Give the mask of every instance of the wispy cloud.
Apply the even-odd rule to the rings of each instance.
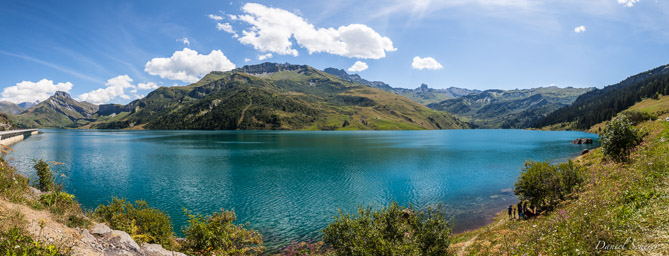
[[[0,54],[19,58],[37,63],[57,70],[88,81],[97,83],[101,84],[104,83],[103,80],[83,74],[68,68],[46,61],[29,56],[25,55],[22,55],[6,51],[0,50]]]

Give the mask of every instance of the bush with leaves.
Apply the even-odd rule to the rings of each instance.
[[[419,211],[412,206],[406,207],[400,207],[397,202],[391,202],[388,206],[376,211],[371,207],[359,207],[357,216],[346,215],[341,212],[339,216],[323,230],[323,240],[332,247],[337,255],[447,255],[450,241],[451,225],[441,212],[441,205],[436,209],[428,209],[424,212]]]
[[[111,228],[124,231],[131,235],[132,238],[139,243],[158,243],[168,248],[172,248],[173,244],[172,236],[173,234],[171,221],[168,215],[157,209],[149,207],[148,202],[141,200],[135,201],[134,205],[124,199],[116,198],[112,198],[112,201],[107,205],[100,205],[94,210],[94,215],[110,225]]]
[[[38,179],[36,184],[38,189],[44,192],[54,191],[55,182],[55,178],[52,172],[48,163],[41,159],[39,161],[33,160],[34,164],[33,167],[36,171],[36,176],[37,174]]]
[[[257,231],[253,230],[247,229],[247,225],[236,225],[233,223],[236,219],[235,211],[227,211],[222,209],[220,212],[215,212],[210,216],[205,216],[198,214],[194,214],[190,211],[184,210],[188,217],[188,221],[189,225],[182,230],[186,238],[186,242],[182,245],[186,252],[190,254],[209,255],[237,255],[260,254],[265,250],[263,243],[262,237]]]
[[[629,110],[622,112],[622,115],[625,115],[633,125],[636,125],[642,122],[655,120],[659,117],[657,115],[642,111],[636,110]]]
[[[519,177],[515,184],[514,192],[518,196],[520,200],[528,200],[532,205],[542,209],[552,209],[561,201],[565,200],[569,194],[573,192],[575,188],[584,182],[585,178],[585,169],[577,165],[571,160],[566,163],[562,163],[557,165],[552,165],[547,161],[542,162],[526,161]]]
[[[626,161],[632,149],[642,141],[643,134],[638,129],[633,126],[633,124],[627,116],[623,114],[608,122],[607,123],[603,132],[600,136],[600,139],[604,155],[614,160],[615,161],[622,162]]]

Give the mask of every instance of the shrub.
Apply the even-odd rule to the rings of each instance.
[[[585,180],[584,168],[576,165],[571,160],[566,163],[555,165],[551,165],[548,161],[540,162],[529,161],[525,162],[520,176],[515,184],[514,192],[518,196],[520,200],[528,200],[533,206],[537,206],[541,209],[551,209],[558,203],[563,200],[579,185]]]
[[[168,215],[157,209],[149,207],[148,203],[142,200],[135,201],[134,205],[124,199],[112,198],[112,201],[107,205],[100,205],[94,210],[94,215],[110,225],[111,228],[124,231],[131,235],[133,239],[139,243],[157,243],[169,248],[173,247],[172,236],[173,234],[171,221]]]
[[[262,237],[257,231],[245,229],[247,225],[236,225],[232,223],[237,219],[234,211],[221,210],[220,212],[214,212],[212,216],[205,216],[198,214],[193,214],[187,210],[183,210],[188,217],[189,226],[185,227],[183,231],[186,237],[186,241],[183,245],[187,252],[193,254],[216,255],[235,255],[258,254],[262,253],[264,249]]]
[[[622,112],[622,115],[625,115],[633,125],[636,125],[640,123],[645,121],[654,120],[658,118],[658,116],[656,115],[641,111],[635,110],[629,110]]]
[[[54,180],[55,178],[47,162],[41,159],[39,161],[33,160],[34,164],[33,168],[37,171],[36,173],[38,177],[37,184],[37,188],[44,192],[46,192],[54,190]]]
[[[609,157],[615,161],[622,162],[626,161],[632,149],[641,142],[642,136],[641,132],[636,129],[626,115],[621,115],[606,124],[604,131],[600,138],[602,145],[602,149],[605,156]]]
[[[429,208],[424,212],[417,211],[413,206],[406,207],[400,207],[395,201],[384,208],[379,210],[374,210],[370,207],[359,207],[357,216],[345,215],[340,211],[340,215],[323,230],[323,240],[334,248],[336,255],[447,255],[450,241],[451,225],[441,212],[441,206],[434,210]]]

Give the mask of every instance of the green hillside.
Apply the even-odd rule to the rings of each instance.
[[[213,130],[252,129],[264,130],[275,129],[305,130],[367,130],[428,129],[451,129],[468,128],[467,124],[447,113],[430,109],[401,96],[359,84],[354,84],[319,70],[303,65],[265,63],[259,65],[247,66],[228,72],[213,72],[205,76],[201,81],[187,86],[169,87],[162,87],[148,94],[145,98],[134,101],[123,107],[108,107],[118,109],[107,116],[99,116],[99,121],[92,124],[90,128],[122,128],[169,129],[209,129]]]
[[[554,87],[550,87],[516,90],[488,90],[428,105],[432,109],[440,110],[452,113],[462,117],[476,126],[480,128],[525,128],[531,126],[535,121],[540,119],[554,111],[573,102],[578,96],[593,89],[591,88],[560,88]]]
[[[619,83],[589,92],[581,96],[572,104],[553,112],[544,118],[536,122],[533,127],[537,128],[548,127],[550,126],[584,130],[596,124],[610,119],[622,111],[645,99],[650,98],[658,99],[660,95],[669,95],[669,65],[665,65],[630,77]]]

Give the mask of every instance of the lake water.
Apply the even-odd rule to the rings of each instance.
[[[62,180],[67,191],[74,194],[83,206],[90,209],[111,199],[112,195],[133,200],[141,199],[171,215],[177,234],[187,221],[181,209],[186,208],[196,213],[208,214],[221,208],[235,210],[240,223],[248,222],[254,228],[260,231],[270,248],[291,240],[302,241],[318,239],[322,230],[340,210],[354,214],[357,205],[386,205],[391,199],[405,205],[409,203],[421,208],[443,203],[446,214],[454,217],[456,231],[483,226],[497,213],[516,201],[513,194],[505,191],[512,187],[523,163],[526,159],[564,161],[577,155],[585,148],[592,148],[599,145],[574,145],[569,142],[580,137],[597,138],[593,134],[564,131],[486,130],[316,132],[308,131],[138,131],[98,130],[44,130],[13,146],[13,163],[24,175],[33,176],[32,159],[63,162],[55,169],[66,176]]]

